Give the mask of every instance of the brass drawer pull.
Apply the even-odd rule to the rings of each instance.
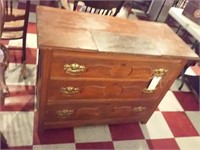
[[[134,112],[141,112],[146,110],[146,107],[140,106],[136,107],[135,107],[131,110]]]
[[[168,70],[167,70],[163,68],[158,68],[160,69],[155,69],[154,71],[154,75],[150,83],[147,88],[145,88],[143,89],[143,93],[148,94],[149,94],[153,93],[156,89],[156,88],[160,82],[162,78],[162,76],[164,76]]]
[[[158,77],[163,76],[165,75],[168,70],[167,70],[163,68],[158,68],[160,69],[155,69],[154,72],[154,76]]]
[[[65,119],[70,118],[68,117],[72,117],[71,116],[74,112],[74,110],[70,109],[65,109],[61,110],[58,110],[56,113],[58,118]]]
[[[71,86],[67,87],[61,87],[60,90],[61,93],[69,95],[79,93],[80,91],[81,90],[77,87],[74,87]]]
[[[148,94],[154,93],[153,92],[157,89],[153,90],[149,90],[151,89],[144,88],[143,91],[143,93]]]
[[[85,71],[85,67],[86,66],[75,63],[71,63],[73,64],[65,64],[64,67],[64,71],[69,74],[74,75],[81,73]]]

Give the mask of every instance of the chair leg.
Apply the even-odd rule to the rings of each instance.
[[[170,18],[170,16],[168,14],[167,17],[164,22],[165,23],[167,24],[169,22]]]
[[[5,85],[1,87],[0,92],[0,105],[2,105],[2,107],[5,103],[5,98],[9,95],[9,91],[6,85]]]
[[[0,104],[3,105],[4,105],[5,97],[9,95],[9,91],[7,85],[6,87],[5,78],[5,67],[1,67],[0,65]]]
[[[3,106],[5,102],[5,98],[4,97],[2,88],[0,88],[0,108],[2,104],[2,106]]]
[[[181,26],[180,24],[176,32],[178,35],[178,33],[182,27]]]
[[[26,61],[23,61],[22,64],[21,72],[23,79],[26,79],[27,77],[26,65]]]
[[[181,80],[181,84],[178,89],[179,90],[181,90],[185,82],[185,80],[184,71],[185,73],[184,69],[181,73],[181,78],[182,76]]]
[[[23,43],[22,48],[22,59],[21,62],[22,60],[22,65],[21,72],[23,79],[26,79],[27,78],[26,69],[26,37],[23,38],[23,42],[22,45]]]

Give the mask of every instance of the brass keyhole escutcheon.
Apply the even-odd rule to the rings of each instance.
[[[163,68],[158,68],[160,69],[155,69],[154,72],[154,76],[158,77],[163,76],[167,73],[165,72],[168,72],[168,70]]]
[[[74,110],[72,109],[65,109],[61,110],[58,110],[56,113],[58,118],[65,119],[70,118],[68,117],[72,117],[71,116],[74,112]]]
[[[62,87],[60,88],[60,92],[67,95],[75,94],[80,92],[80,89],[77,87],[67,86],[69,87]]]
[[[142,112],[146,110],[146,107],[142,106],[137,106],[139,107],[135,107],[131,110],[134,112]]]

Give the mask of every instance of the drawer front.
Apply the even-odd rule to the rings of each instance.
[[[79,120],[88,120],[116,118],[129,117],[143,117],[148,114],[148,112],[152,107],[153,102],[147,101],[141,102],[137,101],[135,102],[128,102],[104,103],[87,103],[89,102],[85,103],[77,102],[79,103],[57,104],[51,104],[47,105],[45,115],[45,121],[48,122],[62,121]]]
[[[88,99],[86,100],[93,99],[103,99],[108,98],[106,99],[119,98],[147,98],[147,99],[151,98],[155,98],[155,96],[156,92],[151,93],[145,92],[146,87],[148,86],[150,81],[146,80],[142,81],[131,81],[133,82],[127,81],[129,82],[121,81],[115,81],[117,82],[111,81],[103,81],[79,80],[73,79],[75,80],[68,80],[64,81],[60,80],[51,80],[49,83],[48,88],[48,99],[49,101],[70,100],[83,100]]]
[[[148,79],[153,77],[155,73],[156,68],[157,69],[161,69],[161,68],[169,71],[172,70],[173,72],[173,67],[177,65],[181,61],[170,60],[169,58],[166,60],[159,58],[140,57],[132,56],[132,57],[124,55],[120,56],[101,54],[96,55],[81,53],[57,53],[53,52],[53,58],[51,62],[51,78],[61,77],[72,78],[76,77],[77,78],[116,78],[139,79]]]

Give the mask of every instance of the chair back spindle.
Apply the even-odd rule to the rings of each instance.
[[[22,77],[25,78],[26,78],[26,73],[25,69],[26,69],[25,65],[26,61],[26,40],[28,24],[29,17],[30,1],[32,0],[26,0],[22,2],[18,0],[0,0],[1,2],[4,6],[4,16],[3,20],[4,24],[2,30],[1,40],[13,40],[22,39],[22,56],[21,60],[23,65],[22,66]],[[20,3],[24,3],[23,7],[18,8],[15,4],[19,4]],[[9,49],[12,49],[12,47],[9,47]]]
[[[80,10],[82,11],[90,13],[93,13],[101,15],[105,15],[116,16],[117,14],[120,10],[121,9],[125,2],[124,0],[115,1],[111,0],[106,1],[98,0],[74,0],[74,5],[73,10],[76,11],[78,7],[78,2],[80,2],[80,1],[84,3],[85,5],[85,6],[84,10]],[[113,13],[113,9],[115,8],[115,10]]]
[[[8,66],[9,60],[9,55],[8,50],[4,45],[0,43],[0,104],[4,104],[5,97],[9,94],[9,91],[7,85],[6,87],[5,76],[5,71]],[[5,9],[5,5],[4,0],[0,0],[0,37],[1,37],[3,30],[4,23]]]
[[[0,0],[0,38],[1,36],[3,31],[4,19],[5,11],[4,0]]]

